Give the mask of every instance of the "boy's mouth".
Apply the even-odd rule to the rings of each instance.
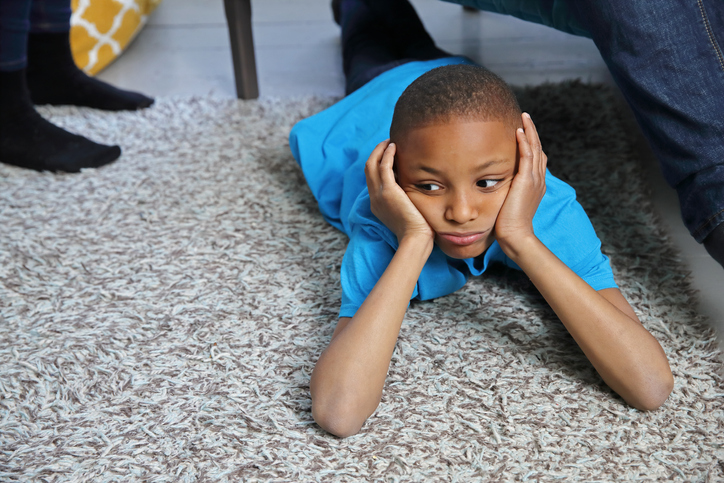
[[[439,236],[453,244],[461,246],[466,246],[474,243],[478,241],[483,238],[486,234],[488,230],[481,232],[476,232],[456,233],[452,232],[446,233],[438,233]]]

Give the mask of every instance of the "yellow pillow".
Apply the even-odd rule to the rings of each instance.
[[[146,23],[148,15],[160,4],[161,0],[71,0],[72,10],[70,40],[73,57],[78,67],[90,75],[94,75],[104,68],[120,55]]]

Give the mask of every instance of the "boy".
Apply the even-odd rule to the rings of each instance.
[[[533,121],[520,111],[514,96],[502,79],[461,57],[451,57],[435,47],[407,1],[345,0],[332,3],[342,28],[344,64],[349,96],[328,109],[295,125],[289,142],[326,219],[351,237],[342,265],[342,309],[330,344],[317,361],[310,383],[313,417],[322,428],[342,438],[356,433],[378,405],[400,327],[410,298],[428,300],[460,289],[468,276],[482,274],[490,262],[501,262],[524,271],[545,298],[606,383],[634,407],[651,411],[664,403],[673,386],[673,377],[661,346],[643,326],[615,284],[607,258],[601,252],[598,238],[569,186],[550,175]],[[405,36],[398,35],[398,25],[404,25]]]

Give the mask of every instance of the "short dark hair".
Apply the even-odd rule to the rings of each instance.
[[[430,70],[411,83],[402,94],[396,103],[390,130],[390,137],[393,142],[412,129],[443,122],[448,122],[455,118],[473,121],[501,121],[510,125],[513,130],[522,126],[520,108],[514,94],[508,85],[498,76],[481,66],[465,64],[454,64],[440,67]]]

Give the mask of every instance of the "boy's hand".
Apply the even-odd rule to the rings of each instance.
[[[432,229],[401,187],[397,184],[393,169],[394,157],[396,150],[395,144],[387,140],[379,143],[370,156],[365,166],[365,175],[370,197],[372,212],[398,237],[398,242],[402,243],[403,238],[411,236],[418,236],[431,242],[434,238],[434,233]]]
[[[513,179],[510,189],[496,221],[496,238],[506,254],[512,245],[534,235],[532,221],[535,213],[546,190],[545,180],[547,157],[543,152],[536,128],[528,114],[524,113],[522,117],[524,129],[517,129],[516,134],[520,157],[518,171]]]

